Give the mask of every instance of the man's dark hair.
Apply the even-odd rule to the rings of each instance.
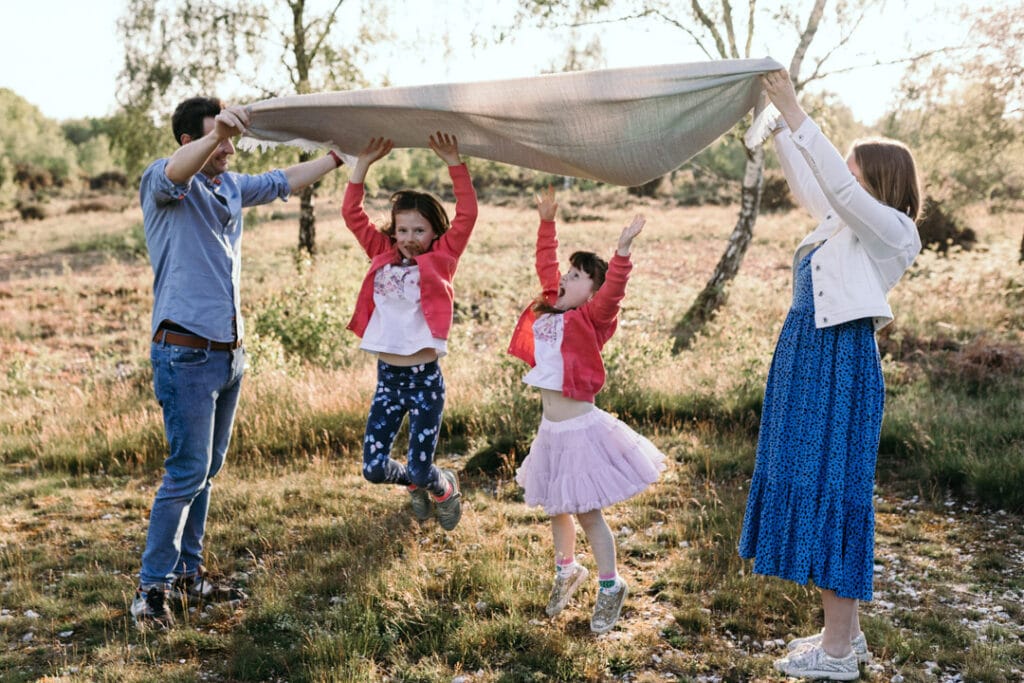
[[[224,107],[222,102],[219,98],[201,97],[195,97],[182,101],[176,108],[172,117],[172,128],[175,139],[179,145],[183,144],[181,138],[183,134],[188,134],[193,140],[203,136],[204,132],[204,120],[208,117],[216,117]]]

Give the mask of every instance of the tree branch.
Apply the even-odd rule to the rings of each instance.
[[[314,46],[309,51],[309,58],[311,62],[315,60],[319,52],[322,45],[330,33],[338,12],[345,0],[338,0],[334,8],[324,20],[324,25],[323,30],[316,40]]]
[[[721,58],[728,58],[729,56],[721,35],[714,23],[701,6],[699,0],[691,0],[691,5],[695,15],[714,38],[719,54]],[[819,0],[820,3],[825,0]]]
[[[721,0],[723,12],[723,22],[726,28],[729,48],[733,58],[740,58],[737,47],[732,15],[732,8],[729,0]]]
[[[817,31],[824,12],[825,0],[815,0],[806,25],[800,36],[797,48],[794,52],[789,69],[790,76],[796,82],[803,61],[811,43]]]
[[[970,50],[963,46],[948,46],[927,51],[911,56],[886,60],[877,60],[872,63],[851,66],[820,72],[816,69],[813,75],[798,82],[798,90],[803,88],[808,84],[816,80],[822,80],[835,75],[852,72],[863,69],[901,64],[914,64],[938,55]]]
[[[599,19],[561,24],[561,26],[568,28],[577,28],[630,21],[651,17],[655,17],[682,31],[691,37],[698,48],[711,60],[716,58],[704,44],[701,38],[693,30],[657,9],[650,8],[630,15],[625,15],[610,19]]]
[[[846,45],[850,40],[863,20],[867,9],[863,7],[859,15],[848,30],[844,30],[836,44],[815,62],[814,72],[802,83],[798,85],[798,89],[803,87],[806,82],[812,81],[819,77],[822,67],[831,57],[837,51]]]
[[[752,39],[754,34],[755,18],[756,0],[749,0],[748,7],[748,26],[746,42],[745,41],[744,57],[749,59],[751,52]]]

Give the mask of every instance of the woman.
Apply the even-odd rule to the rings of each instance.
[[[872,598],[874,519],[872,500],[875,464],[884,405],[884,384],[874,333],[893,319],[886,297],[922,248],[916,226],[920,201],[914,158],[903,144],[888,139],[856,142],[845,161],[801,108],[788,73],[782,70],[762,75],[763,87],[783,118],[773,138],[788,184],[799,202],[821,222],[801,243],[795,253],[793,303],[778,340],[767,382],[755,465],[739,549],[741,556],[754,559],[754,572],[804,583],[812,580],[821,592],[825,621],[822,633],[791,642],[789,654],[774,665],[789,676],[846,680],[859,678],[858,662],[870,658],[857,615],[858,601]]]

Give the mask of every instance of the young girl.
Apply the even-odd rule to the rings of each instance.
[[[776,131],[775,143],[787,180],[798,201],[821,222],[796,250],[793,302],[778,341],[767,382],[756,459],[739,548],[741,556],[754,559],[754,571],[806,584],[811,579],[822,593],[824,632],[790,642],[790,654],[775,663],[777,669],[790,676],[850,681],[859,677],[858,662],[870,658],[857,616],[857,601],[872,598],[874,523],[872,495],[884,400],[884,385],[874,333],[893,319],[885,296],[911,264],[922,247],[915,224],[920,204],[914,159],[902,144],[889,140],[859,141],[845,161],[800,107],[788,73],[778,70],[762,77],[767,92],[790,130]]]
[[[413,513],[420,522],[429,518],[435,503],[438,521],[445,530],[453,530],[461,517],[460,487],[455,471],[438,469],[433,463],[445,399],[445,384],[437,359],[447,353],[447,339],[453,317],[453,279],[458,261],[469,239],[477,217],[476,196],[465,164],[460,161],[456,136],[438,133],[429,137],[429,146],[448,166],[456,198],[456,215],[450,225],[444,206],[432,195],[407,189],[391,196],[391,223],[377,231],[362,208],[365,175],[370,165],[390,153],[392,141],[374,137],[359,156],[347,186],[342,209],[344,220],[371,260],[348,327],[363,339],[360,348],[378,355],[378,382],[368,417],[364,441],[364,476],[369,482],[399,484],[409,488]],[[409,449],[405,466],[389,456],[404,414],[409,413]]]
[[[523,381],[540,389],[544,415],[537,435],[516,476],[528,505],[541,505],[551,517],[556,573],[546,612],[553,617],[560,612],[589,574],[575,559],[575,515],[592,547],[599,570],[599,588],[590,629],[598,634],[610,630],[618,620],[627,591],[627,583],[617,575],[615,540],[601,513],[603,508],[641,492],[658,478],[665,459],[652,443],[594,405],[594,397],[604,384],[605,374],[600,351],[616,329],[618,312],[631,267],[629,247],[646,222],[639,215],[621,232],[616,252],[609,264],[592,252],[575,252],[570,258],[571,269],[564,275],[559,274],[555,217],[557,206],[552,188],[536,198],[540,217],[536,249],[536,268],[544,292],[521,316],[508,350],[532,366]]]

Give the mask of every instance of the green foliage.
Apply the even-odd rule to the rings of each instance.
[[[165,123],[179,101],[198,94],[220,97],[228,102],[244,102],[279,95],[343,89],[365,85],[358,66],[368,46],[380,35],[379,30],[362,32],[359,18],[338,15],[349,6],[339,1],[332,10],[315,12],[305,3],[273,2],[258,6],[237,0],[212,5],[158,0],[129,0],[117,26],[125,47],[125,65],[119,76],[119,99],[125,105],[111,135],[124,158],[130,175],[137,176],[148,161],[164,155],[175,147],[169,125],[153,126],[154,119]],[[226,74],[231,74],[237,91],[220,92]],[[368,12],[364,19],[367,23],[379,18]],[[281,155],[295,154],[282,150]]]
[[[9,89],[0,88],[0,119],[5,123],[0,129],[0,206],[11,206],[18,195],[28,197],[35,193],[41,195],[53,186],[60,186],[71,182],[79,167],[74,149],[56,123],[42,115],[39,110]],[[21,186],[33,186],[27,193]]]
[[[123,165],[115,154],[110,133],[112,119],[89,118],[78,120],[65,121],[61,125],[64,136],[75,149],[79,167],[89,176],[96,176],[105,172],[122,169]]]
[[[1024,191],[1024,122],[1005,115],[1008,107],[1006,95],[985,83],[973,83],[947,95],[934,95],[939,101],[920,102],[918,108],[907,107],[891,115],[886,122],[884,133],[908,143],[914,151],[919,170],[928,189],[954,211],[974,201],[1005,197],[1019,197]]]
[[[143,107],[127,106],[110,118],[109,128],[112,145],[122,161],[126,173],[130,179],[140,177],[145,168],[155,159],[171,155],[177,147],[174,141],[169,121],[161,126],[154,124],[153,119]]]
[[[143,225],[141,222],[133,225],[128,231],[117,233],[111,233],[94,236],[70,245],[64,250],[69,253],[104,252],[120,258],[137,259],[143,258],[148,254]]]
[[[285,353],[315,364],[330,368],[343,367],[351,363],[355,345],[353,336],[346,330],[348,303],[342,299],[336,288],[326,286],[307,274],[300,283],[275,294],[260,305],[254,319],[249,323],[264,341],[273,340],[280,344]]]
[[[923,380],[902,389],[900,399],[888,407],[883,428],[879,462],[880,469],[912,486],[923,487],[919,493],[941,500],[949,492],[983,502],[988,506],[1018,511],[1024,509],[1024,464],[1018,456],[1024,445],[1024,423],[1019,419],[1024,391],[1024,357],[1015,349],[986,344],[982,341],[972,343],[957,351],[934,351],[921,360],[928,368]]]
[[[1010,4],[972,7],[972,33],[963,58],[953,65],[941,51],[931,59],[914,65],[907,76],[900,106],[885,121],[885,133],[908,142],[916,153],[918,166],[930,193],[946,203],[953,212],[978,199],[989,201],[993,209],[1012,208],[1013,204],[1024,196],[1024,123],[1020,115],[1024,92],[1024,69],[1021,65],[1024,47],[1024,5]]]

